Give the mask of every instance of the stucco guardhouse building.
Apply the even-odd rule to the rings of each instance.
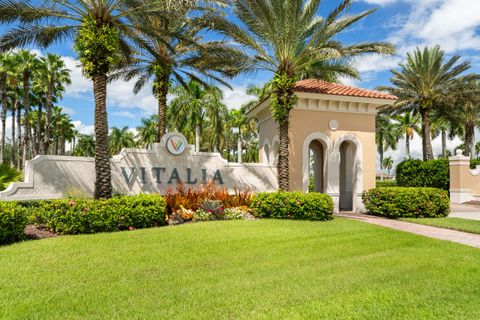
[[[331,195],[334,200],[336,211],[363,211],[361,196],[362,192],[375,187],[376,169],[375,119],[379,107],[395,104],[396,97],[385,93],[317,80],[303,80],[296,83],[295,90],[298,100],[290,115],[290,147],[289,151],[290,165],[290,191],[319,192]],[[248,116],[257,118],[259,127],[260,162],[267,164],[276,165],[279,142],[278,125],[272,117],[271,100],[267,99],[249,111]]]

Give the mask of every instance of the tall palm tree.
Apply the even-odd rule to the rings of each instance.
[[[462,76],[463,73],[471,67],[469,62],[458,63],[460,56],[457,55],[446,61],[444,52],[438,45],[432,48],[426,47],[422,50],[418,48],[413,52],[407,54],[407,59],[406,63],[400,65],[400,71],[392,70],[393,77],[390,80],[394,87],[383,86],[378,89],[388,91],[399,98],[393,107],[395,109],[414,110],[420,114],[422,119],[422,136],[423,158],[425,160],[433,159],[433,152],[431,140],[431,115],[432,111],[438,108],[447,99],[448,95],[452,94],[460,88],[467,82],[478,77],[475,75],[470,75]]]
[[[30,126],[29,113],[30,107],[31,83],[32,73],[36,72],[36,68],[38,68],[39,61],[35,54],[33,54],[29,51],[25,50],[21,50],[20,52],[15,55],[17,62],[17,67],[22,76],[22,82],[23,98],[22,102],[24,110],[24,119],[23,124],[24,124],[23,147],[23,159],[24,163],[28,158],[29,152],[29,140]]]
[[[197,81],[189,81],[186,87],[181,85],[174,87],[172,93],[176,96],[171,102],[170,122],[173,127],[185,133],[188,139],[194,133],[195,149],[198,153],[200,150],[200,140],[203,126],[206,115],[206,110],[212,107],[212,102],[215,98],[215,95],[218,94],[218,90],[207,88]]]
[[[403,129],[396,123],[391,121],[389,117],[382,114],[378,114],[376,118],[376,139],[377,151],[379,152],[380,158],[381,179],[383,182],[384,172],[383,173],[384,166],[384,153],[389,149],[396,150],[398,141],[403,134]]]
[[[51,124],[52,110],[52,104],[54,101],[55,95],[64,90],[64,85],[67,85],[71,83],[70,70],[66,68],[65,63],[59,55],[51,54],[47,54],[47,56],[41,58],[41,65],[39,74],[37,77],[38,84],[45,93],[45,113],[46,111],[45,119],[43,143],[42,149],[44,154],[48,154],[50,140],[49,129]]]
[[[155,115],[148,118],[141,118],[141,125],[137,127],[138,134],[137,139],[138,137],[138,142],[140,146],[149,149],[157,140],[158,127],[158,123],[157,116]]]
[[[1,108],[1,112],[0,114],[2,130],[1,133],[0,159],[3,164],[5,160],[5,152],[6,130],[6,120],[8,105],[8,88],[9,76],[14,68],[15,65],[12,61],[12,55],[8,53],[9,54],[0,54],[0,82]]]
[[[410,141],[413,140],[415,132],[419,132],[421,131],[419,126],[420,122],[420,117],[416,114],[408,111],[403,113],[394,115],[393,118],[396,122],[397,121],[402,130],[405,134],[405,138],[406,152],[407,159],[411,159]]]
[[[231,77],[237,74],[238,68],[232,67],[236,62],[221,59],[222,65],[218,65],[219,55],[226,55],[236,50],[218,41],[203,41],[200,33],[202,29],[197,26],[192,26],[189,16],[191,10],[210,12],[217,5],[225,5],[225,0],[211,0],[203,1],[203,6],[198,6],[200,1],[193,0],[184,2],[180,7],[175,1],[167,1],[162,4],[169,19],[160,16],[138,15],[131,20],[136,25],[140,25],[144,28],[152,30],[150,34],[141,33],[134,39],[138,49],[134,59],[127,62],[127,66],[118,71],[112,78],[121,77],[128,81],[137,78],[133,93],[137,94],[151,79],[154,94],[158,102],[157,118],[158,122],[157,143],[165,135],[167,127],[167,94],[172,86],[183,85],[187,88],[186,84],[190,80],[194,80],[206,86],[207,83],[216,82],[229,86],[222,77]]]
[[[95,104],[94,121],[96,141],[95,168],[96,172],[95,189],[95,198],[109,198],[112,194],[111,174],[108,144],[108,122],[106,108],[107,84],[107,76],[116,62],[120,51],[123,56],[128,57],[131,50],[126,39],[139,31],[147,33],[152,32],[139,26],[134,26],[128,21],[130,17],[139,14],[151,14],[159,15],[163,14],[159,1],[146,1],[124,0],[107,1],[103,0],[54,0],[34,3],[21,0],[0,0],[0,23],[5,24],[16,23],[13,27],[0,38],[0,50],[5,51],[16,47],[20,47],[31,44],[44,48],[54,43],[68,39],[75,39],[74,48],[78,55],[83,68],[84,75],[93,81],[93,88]]]
[[[387,169],[388,175],[389,176],[390,176],[390,172],[393,167],[393,165],[394,163],[392,158],[390,157],[386,157],[383,161],[383,168]]]
[[[74,156],[89,157],[93,157],[95,154],[95,139],[93,135],[84,135],[80,134],[79,137],[78,142],[75,148],[72,153]]]
[[[135,138],[133,132],[132,133],[126,125],[125,127],[119,128],[113,127],[109,136],[110,154],[114,155],[120,152],[124,148],[128,148],[136,146]]]
[[[372,13],[374,9],[350,16],[344,14],[352,4],[352,0],[344,0],[325,18],[319,17],[317,13],[321,0],[295,0],[291,1],[279,0],[232,0],[233,5],[232,11],[242,24],[237,24],[235,20],[216,15],[212,16],[207,22],[210,27],[229,37],[233,41],[245,47],[246,53],[243,60],[244,70],[248,71],[265,70],[274,73],[273,85],[274,91],[272,99],[273,116],[279,126],[280,145],[278,167],[278,178],[280,190],[289,190],[289,114],[296,101],[294,90],[296,81],[306,74],[312,74],[321,79],[330,79],[332,72],[322,72],[322,67],[340,59],[349,59],[356,56],[368,53],[382,53],[389,54],[394,52],[394,48],[386,43],[371,42],[345,45],[338,40],[338,35],[355,23]],[[343,73],[339,70],[336,74]]]

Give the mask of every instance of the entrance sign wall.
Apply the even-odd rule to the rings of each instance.
[[[179,133],[173,133],[165,136],[159,144],[154,144],[152,149],[125,149],[111,159],[112,181],[114,192],[121,194],[130,195],[142,193],[164,193],[169,189],[174,189],[180,181],[188,187],[194,187],[210,181],[232,192],[236,190],[249,190],[253,192],[273,191],[277,190],[278,186],[275,167],[267,164],[247,164],[229,163],[218,153],[195,152],[193,145],[186,145],[186,139]],[[25,181],[11,184],[6,190],[0,193],[0,200],[23,200],[56,199],[74,196],[93,197],[95,174],[94,158],[55,156],[37,156],[34,160],[27,161],[25,169]],[[172,143],[170,149],[166,143]]]

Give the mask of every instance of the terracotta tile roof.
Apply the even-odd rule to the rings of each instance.
[[[298,92],[317,93],[321,94],[334,95],[349,96],[369,98],[396,100],[398,99],[396,96],[384,93],[378,91],[359,88],[354,87],[340,84],[327,82],[322,80],[308,79],[306,80],[298,81],[295,86],[295,91]]]

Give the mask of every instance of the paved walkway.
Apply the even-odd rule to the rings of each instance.
[[[432,238],[454,242],[478,248],[480,248],[480,235],[440,228],[394,220],[360,214],[348,213],[335,214],[337,216],[365,222],[368,223],[393,229],[412,233]]]
[[[478,206],[462,204],[452,204],[451,207],[451,212],[449,216],[451,218],[460,218],[474,220],[480,220],[480,207]]]

